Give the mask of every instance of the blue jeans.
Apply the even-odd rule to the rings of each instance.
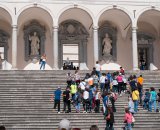
[[[149,109],[149,99],[145,99],[143,102],[143,108],[145,109]]]
[[[138,110],[138,100],[134,100],[134,111],[137,112]]]
[[[80,113],[80,103],[76,103],[76,107],[75,105],[76,109],[76,111],[79,111]]]
[[[45,67],[46,61],[45,63],[45,61],[41,61],[40,71],[42,68],[42,66],[44,71]]]
[[[99,80],[101,75],[100,71],[96,71],[96,72],[97,73]]]
[[[154,112],[156,112],[156,100],[152,100],[150,101],[149,102],[149,111],[152,111],[152,107],[154,104]]]
[[[104,90],[105,83],[100,83],[101,92],[102,91]]]
[[[125,128],[125,130],[132,130],[132,128],[131,123],[126,123]]]

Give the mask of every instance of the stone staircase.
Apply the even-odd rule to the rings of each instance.
[[[70,120],[73,128],[77,127],[83,130],[89,130],[89,127],[94,124],[98,125],[100,130],[104,130],[105,126],[105,121],[103,117],[102,113],[76,113],[72,105],[72,113],[67,113],[69,114],[63,113],[57,114],[57,110],[53,110],[53,103],[50,99],[53,92],[59,85],[63,91],[66,86],[65,79],[66,71],[27,71],[17,70],[15,71],[0,71],[0,125],[6,126],[7,130],[57,130],[58,124],[61,119],[66,118]],[[139,108],[140,111],[136,115],[136,120],[134,130],[160,130],[160,114],[152,112],[152,113],[144,111],[142,108]],[[124,108],[127,104],[127,95],[123,95],[123,96],[117,99],[116,105],[117,111],[115,114],[115,125],[114,123],[115,130],[121,130],[124,125],[123,122],[124,112]],[[156,89],[160,88],[159,86],[160,82],[160,72],[156,71],[157,72],[137,72],[127,71],[126,74],[128,76],[133,73],[138,74],[143,74],[145,79],[144,88],[152,87],[150,86],[156,87]],[[82,77],[89,71],[80,71]],[[61,103],[61,111],[63,107]]]

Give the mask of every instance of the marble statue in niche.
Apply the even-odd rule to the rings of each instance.
[[[105,37],[102,42],[103,49],[102,52],[103,50],[102,55],[111,55],[112,44],[111,46],[112,41],[109,37],[108,32],[107,34],[106,32]]]
[[[39,55],[40,43],[40,41],[38,37],[36,32],[34,32],[33,36],[29,35],[29,41],[31,42],[30,46],[31,45],[30,55],[34,56]]]

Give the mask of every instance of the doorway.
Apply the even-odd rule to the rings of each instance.
[[[140,46],[139,44],[138,49],[138,62],[140,70],[149,70],[150,64],[150,62],[151,64],[153,60],[153,56],[152,52],[153,54],[152,47],[153,46],[142,45]]]
[[[77,68],[79,65],[79,45],[77,44],[63,44],[63,64],[67,62],[69,62],[69,64],[73,64],[74,65],[72,66]]]

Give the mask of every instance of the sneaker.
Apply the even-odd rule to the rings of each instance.
[[[60,114],[60,111],[57,113]]]
[[[83,111],[83,113],[86,113],[86,111]]]

